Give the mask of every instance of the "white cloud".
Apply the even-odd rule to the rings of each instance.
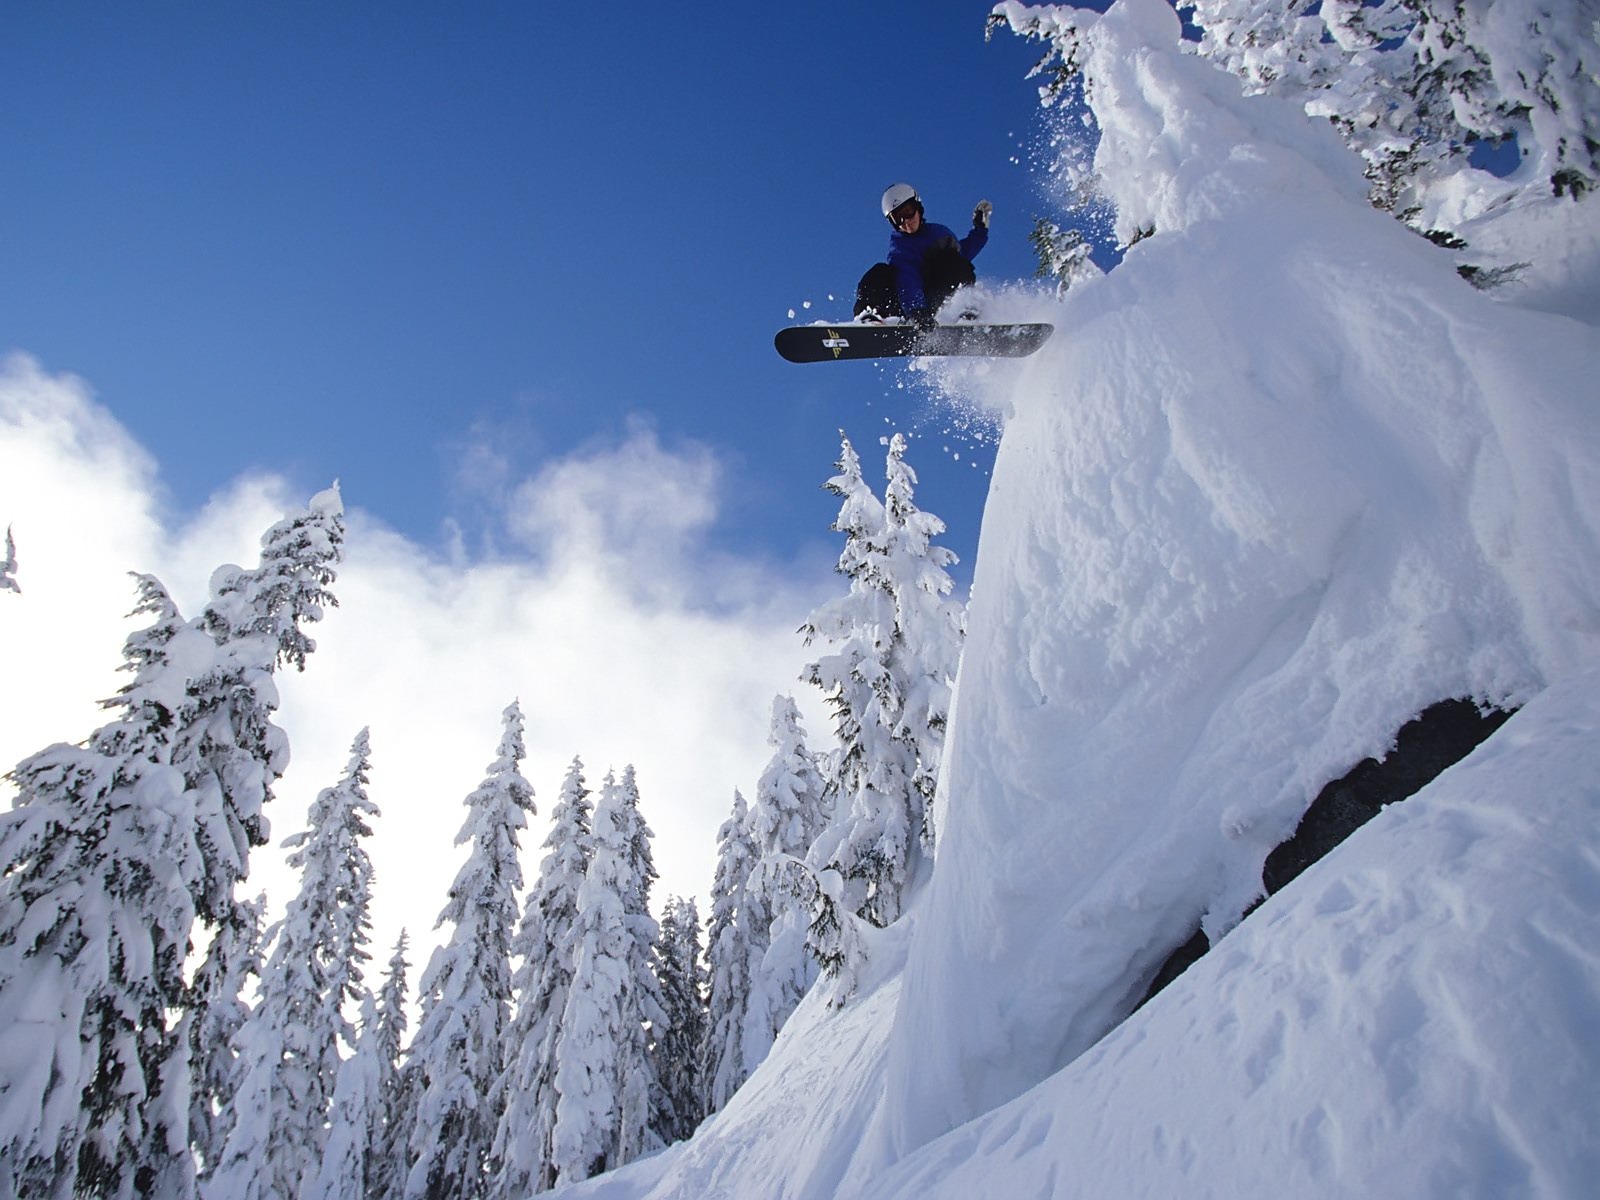
[[[513,490],[509,520],[511,531],[526,545],[548,551],[558,558],[596,560],[648,573],[658,583],[684,583],[676,577],[717,515],[718,464],[707,447],[693,445],[676,452],[663,448],[653,429],[636,418],[621,445],[597,447],[552,463]]]
[[[366,515],[351,495],[346,558],[334,589],[341,603],[312,632],[319,645],[304,674],[281,677],[282,723],[294,756],[271,810],[275,846],[259,854],[257,879],[281,906],[289,887],[275,843],[301,827],[311,798],[338,778],[359,729],[373,730],[372,798],[384,810],[376,839],[379,961],[402,924],[425,946],[462,852],[454,844],[466,796],[494,756],[503,706],[516,697],[526,712],[530,777],[541,812],[524,840],[523,870],[532,882],[549,814],[568,761],[581,754],[594,787],[609,769],[635,763],[662,877],[656,895],[707,892],[717,830],[737,785],[749,793],[767,756],[766,728],[772,694],[791,690],[806,653],[793,631],[834,580],[812,578],[805,589],[758,564],[710,556],[702,539],[717,515],[719,464],[703,445],[666,449],[651,429],[637,424],[618,445],[593,447],[504,487],[506,528],[533,552],[482,562],[444,562]],[[227,482],[199,514],[180,524],[162,511],[154,462],[76,380],[44,374],[30,359],[15,357],[0,366],[0,522],[15,526],[22,596],[0,595],[0,759],[5,768],[51,741],[80,739],[104,719],[94,702],[114,692],[132,592],[127,570],[157,573],[191,616],[203,602],[211,571],[225,560],[252,564],[259,535],[287,509],[305,502],[276,477],[255,476]],[[698,601],[709,580],[717,581],[714,604]],[[818,712],[808,728],[818,742],[826,732]]]

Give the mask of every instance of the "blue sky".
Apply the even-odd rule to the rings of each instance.
[[[87,4],[23,0],[0,17],[0,163],[0,350],[26,350],[51,371],[77,373],[159,461],[172,508],[183,514],[242,471],[274,471],[310,492],[339,477],[347,499],[426,545],[444,546],[453,523],[471,554],[493,554],[502,543],[470,452],[487,448],[512,477],[584,448],[616,444],[643,421],[669,449],[703,443],[721,464],[724,499],[711,537],[718,549],[786,561],[825,540],[835,504],[822,491],[843,428],[874,461],[876,439],[891,427],[925,435],[910,454],[923,479],[919,501],[951,524],[948,541],[970,566],[992,448],[962,433],[899,372],[872,365],[793,367],[774,354],[770,337],[794,308],[806,319],[847,311],[854,280],[885,248],[877,197],[886,183],[905,178],[921,187],[932,218],[963,229],[976,199],[995,202],[994,236],[977,264],[984,279],[1029,277],[1035,263],[1025,235],[1045,205],[1029,166],[1041,119],[1028,70],[1038,51],[1006,32],[984,41],[985,3],[836,3],[736,8],[717,6],[391,3]]]

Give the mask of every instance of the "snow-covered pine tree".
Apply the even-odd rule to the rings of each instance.
[[[837,569],[850,580],[849,594],[816,611],[803,628],[808,642],[822,637],[835,648],[807,668],[805,679],[821,687],[834,715],[841,748],[830,764],[827,789],[833,799],[834,820],[810,851],[812,912],[808,943],[828,974],[856,969],[844,947],[860,943],[848,924],[853,916],[883,927],[899,918],[907,890],[932,859],[933,841],[932,801],[963,623],[961,607],[948,599],[952,585],[946,570],[955,556],[931,541],[945,527],[937,518],[914,507],[915,474],[904,460],[905,440],[898,434],[888,441],[886,504],[879,504],[861,477],[858,458],[845,438],[837,475],[827,485],[844,501],[834,527],[848,536]]]
[[[649,896],[658,874],[654,864],[652,846],[653,832],[643,817],[635,767],[631,763],[625,767],[619,784],[625,812],[628,853],[628,873],[629,889],[624,898],[627,911],[634,916],[643,915],[649,922],[649,936],[645,944],[653,947],[658,932],[654,919],[649,916]]]
[[[905,460],[906,439],[897,432],[889,441],[885,506],[888,521],[887,564],[889,586],[895,602],[895,636],[890,655],[890,672],[897,681],[900,701],[893,737],[912,749],[915,764],[911,778],[917,812],[912,819],[919,829],[924,849],[931,858],[934,846],[934,801],[952,695],[965,633],[965,606],[950,598],[955,586],[946,569],[958,562],[954,553],[932,541],[946,529],[943,520],[915,507],[916,473]]]
[[[731,814],[719,829],[716,866],[711,897],[711,913],[707,929],[708,989],[708,1028],[704,1072],[707,1114],[720,1110],[747,1077],[744,1034],[750,1003],[750,969],[753,956],[744,914],[748,881],[756,863],[756,848],[750,832],[748,805],[741,792],[735,790]]]
[[[341,1047],[352,1047],[357,1039],[344,1011],[345,1002],[363,999],[361,964],[368,960],[371,860],[362,842],[371,835],[370,818],[378,813],[365,791],[370,771],[370,739],[365,729],[353,741],[349,763],[339,783],[319,793],[308,814],[308,830],[286,840],[290,866],[301,871],[301,887],[287,907],[262,974],[260,1000],[237,1037],[243,1067],[233,1125],[215,1169],[209,1172],[205,1192],[216,1200],[293,1197],[315,1181],[323,1158],[331,1102],[341,1068]]]
[[[1456,0],[1185,0],[1194,22],[1204,31],[1198,51],[1243,78],[1248,88],[1286,98],[1333,122],[1350,146],[1365,158],[1375,204],[1428,231],[1440,214],[1423,203],[1429,187],[1468,168],[1476,144],[1514,138],[1525,160],[1508,183],[1531,194],[1583,196],[1600,182],[1600,33],[1590,6],[1561,0],[1506,0],[1469,4]],[[1064,92],[1078,72],[1083,26],[1061,9],[1007,5],[990,20],[1052,43],[1052,58],[1041,65],[1054,93]]]
[[[12,530],[8,525],[5,541],[5,557],[0,562],[0,591],[8,591],[20,593],[21,589],[15,577],[18,567]]]
[[[377,1102],[369,1117],[366,1193],[367,1200],[397,1200],[405,1181],[406,1141],[411,1130],[403,1115],[409,1112],[400,1063],[408,1020],[407,1010],[408,934],[402,929],[386,969],[385,979],[377,996],[375,1061]]]
[[[1463,166],[1471,144],[1481,136],[1497,137],[1510,132],[1502,117],[1494,119],[1498,132],[1463,126],[1448,95],[1451,88],[1468,87],[1480,94],[1486,66],[1471,47],[1463,45],[1454,69],[1420,73],[1419,46],[1410,36],[1426,16],[1427,4],[1412,0],[1390,0],[1374,5],[1337,0],[1319,7],[1302,0],[1197,0],[1192,6],[1194,22],[1205,30],[1200,51],[1244,79],[1252,90],[1283,97],[1330,118],[1352,147],[1365,157],[1375,205],[1404,212],[1412,186]],[[1468,59],[1479,60],[1462,72]]]
[[[688,1139],[704,1118],[706,1090],[703,1075],[707,1027],[706,975],[702,957],[700,918],[694,900],[673,897],[664,905],[657,956],[664,1022],[652,1045],[658,1089],[653,1128],[663,1144]]]
[[[195,913],[188,883],[197,870],[190,840],[193,814],[181,774],[169,765],[173,715],[189,663],[204,659],[210,643],[184,623],[159,581],[142,576],[136,613],[153,615],[154,623],[127,639],[123,666],[135,676],[107,705],[121,714],[79,746],[55,745],[24,761],[9,775],[20,791],[12,811],[0,817],[0,1196],[185,1198],[193,1195],[194,1170],[188,1147],[188,1042],[172,1018],[188,1001],[183,971]]]
[[[650,910],[650,894],[658,874],[653,861],[653,832],[643,816],[635,766],[628,764],[619,783],[628,856],[623,897],[627,928],[625,956],[629,983],[624,1029],[630,1036],[625,1043],[621,1070],[622,1092],[617,1165],[624,1164],[662,1145],[654,1132],[652,1119],[659,1088],[652,1049],[654,1039],[666,1024],[660,988],[657,949],[660,929]]]
[[[287,738],[271,721],[279,701],[272,675],[280,663],[302,668],[315,645],[301,625],[321,619],[325,606],[337,603],[329,590],[343,543],[343,509],[336,488],[315,495],[306,509],[281,520],[263,535],[260,562],[255,569],[222,568],[214,577],[214,595],[198,622],[217,645],[212,665],[192,675],[173,754],[194,793],[197,839],[205,871],[196,889],[197,911],[213,927],[228,918],[236,884],[247,875],[250,848],[266,844],[270,831],[264,809],[287,762]]]
[[[1078,228],[1066,228],[1046,217],[1038,217],[1028,239],[1038,257],[1037,278],[1054,280],[1058,295],[1065,295],[1075,284],[1097,276],[1102,273],[1090,257],[1093,245]]]
[[[507,1033],[508,1061],[498,1091],[501,1116],[492,1151],[495,1175],[493,1193],[500,1200],[513,1200],[554,1185],[552,1150],[558,1097],[555,1082],[558,1037],[573,976],[574,936],[578,897],[592,854],[591,804],[581,761],[573,758],[552,814],[537,881],[529,894],[512,948],[520,963],[513,984],[517,1004]]]
[[[237,1050],[238,1036],[251,1012],[243,997],[250,978],[260,978],[263,966],[261,948],[266,896],[235,905],[229,918],[214,932],[212,943],[191,985],[194,1003],[183,1019],[192,1061],[190,1112],[190,1137],[204,1182],[221,1159],[235,1114],[234,1100],[242,1082]]]
[[[343,541],[342,507],[336,489],[315,495],[306,509],[277,523],[263,536],[260,562],[253,571],[224,567],[213,577],[213,598],[193,626],[208,635],[210,659],[190,665],[183,703],[177,708],[171,761],[183,774],[194,810],[193,835],[199,867],[187,876],[197,915],[213,931],[208,957],[238,953],[237,933],[254,919],[238,910],[235,886],[247,876],[250,849],[265,844],[270,831],[263,810],[287,761],[287,738],[271,721],[279,700],[273,675],[280,662],[302,668],[314,644],[300,626],[321,618],[325,606],[336,603],[329,591]],[[190,995],[198,1010],[189,1019],[195,1078],[201,1082],[196,1104],[208,1104],[206,1089],[227,1078],[235,1066],[233,1043],[209,1037],[212,1024],[205,1010],[212,1001],[233,1005],[238,999],[215,991],[221,980],[243,980],[229,961],[202,964],[200,975],[212,984]],[[220,1152],[226,1130],[202,1120],[196,1127],[201,1153]]]
[[[1460,0],[1407,0],[1406,7],[1416,12],[1416,24],[1408,40],[1414,51],[1414,63],[1404,89],[1428,111],[1449,111],[1468,132],[1468,141],[1513,136],[1532,159],[1525,173],[1558,195],[1581,197],[1600,184],[1600,21],[1592,5],[1561,0],[1496,0],[1491,5]],[[1356,0],[1340,0],[1340,12],[1358,11]]]
[[[868,781],[878,738],[879,684],[886,679],[886,660],[893,633],[893,604],[885,580],[883,553],[888,516],[862,475],[858,456],[848,439],[843,437],[837,474],[824,485],[843,501],[832,528],[847,538],[835,569],[849,581],[849,592],[811,614],[801,631],[808,645],[820,639],[832,644],[833,651],[807,666],[802,678],[822,689],[825,701],[833,713],[839,748],[829,761],[825,783],[836,819],[813,846],[812,857],[821,868],[832,862],[854,799]],[[867,899],[865,881],[846,898],[853,912],[862,910]]]
[[[648,1127],[653,1083],[646,1025],[663,1023],[650,959],[657,933],[654,920],[634,908],[641,897],[648,899],[648,830],[640,816],[631,768],[622,784],[608,775],[594,810],[593,856],[579,891],[574,936],[573,976],[557,1041],[555,1085],[558,1096],[551,1160],[558,1181],[580,1180],[630,1161],[655,1145]]]
[[[407,1064],[415,1099],[409,1143],[409,1166],[404,1193],[408,1200],[474,1200],[489,1193],[489,1157],[500,1116],[493,1105],[506,1057],[505,1037],[511,1000],[511,944],[516,926],[522,877],[518,861],[519,837],[534,809],[533,790],[518,769],[525,756],[521,707],[514,702],[505,711],[499,752],[482,783],[464,801],[470,811],[456,842],[471,844],[470,857],[453,882],[439,924],[453,925],[449,941],[435,952],[421,982],[422,1012]]]
[[[299,1193],[299,1200],[372,1200],[375,1194],[369,1183],[370,1165],[375,1145],[372,1134],[381,1101],[382,1034],[376,1002],[368,992],[361,1003],[360,1031],[352,1054],[340,1064],[328,1111],[328,1130],[323,1153]]]
[[[816,962],[806,949],[806,931],[810,917],[804,857],[827,824],[825,785],[814,755],[808,750],[798,708],[790,696],[777,696],[773,703],[769,740],[774,752],[759,781],[748,824],[757,858],[747,885],[752,951],[752,967],[749,1004],[744,1036],[744,1054],[751,1067],[765,1058],[772,1042],[816,976]]]
[[[919,798],[911,785],[916,766],[911,749],[893,736],[903,701],[902,681],[892,673],[890,661],[897,634],[896,607],[888,560],[889,515],[861,476],[859,461],[848,439],[843,440],[838,474],[827,485],[843,502],[833,528],[847,536],[837,569],[849,580],[849,593],[814,612],[802,629],[808,644],[820,638],[835,648],[807,667],[805,679],[821,688],[834,716],[840,745],[828,782],[835,811],[834,824],[812,849],[820,869],[836,869],[844,882],[844,901],[849,911],[883,927],[898,918],[903,889],[912,872],[921,841]]]

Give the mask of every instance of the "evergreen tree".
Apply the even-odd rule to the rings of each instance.
[[[0,591],[22,592],[15,578],[18,567],[15,550],[15,545],[11,529],[8,525],[5,542],[5,557],[0,562]]]
[[[662,1142],[668,1144],[689,1138],[705,1116],[704,1054],[707,1035],[706,980],[702,961],[701,928],[697,907],[692,899],[671,898],[664,907],[657,955],[664,1022],[652,1046],[658,1089],[653,1128]]]
[[[944,524],[914,505],[915,474],[904,460],[905,440],[898,434],[888,442],[886,503],[880,505],[862,478],[855,451],[845,439],[837,474],[827,486],[844,501],[834,528],[848,536],[837,569],[850,580],[849,594],[815,612],[803,628],[808,642],[821,637],[835,648],[808,667],[805,678],[821,687],[834,714],[841,748],[830,764],[827,789],[833,799],[834,821],[810,849],[812,917],[808,938],[813,952],[829,974],[853,973],[857,965],[845,947],[861,945],[850,923],[855,916],[881,928],[899,919],[908,889],[931,861],[934,837],[932,805],[963,621],[960,606],[949,600],[951,552],[932,543]]]
[[[707,930],[709,974],[708,1017],[709,1031],[704,1072],[707,1087],[706,1112],[719,1111],[748,1076],[744,1039],[746,1020],[750,1005],[750,973],[752,953],[748,929],[743,919],[747,885],[756,860],[756,848],[750,833],[748,805],[736,789],[731,814],[719,829],[717,862],[711,897],[711,914]]]
[[[306,509],[275,524],[263,537],[260,564],[249,572],[232,566],[216,572],[214,596],[193,628],[208,635],[209,656],[190,655],[187,685],[175,715],[172,763],[182,773],[193,808],[193,865],[184,872],[197,915],[213,933],[199,976],[209,982],[190,995],[196,1011],[186,1017],[197,1091],[193,1104],[204,1107],[234,1093],[223,1090],[237,1067],[232,1040],[214,1036],[236,1018],[232,1011],[215,1023],[206,1010],[213,1001],[236,1009],[239,994],[217,991],[231,982],[240,982],[241,935],[259,916],[241,911],[234,887],[247,876],[250,849],[265,844],[270,833],[264,809],[287,762],[287,738],[271,721],[279,700],[272,674],[282,662],[302,669],[314,644],[300,626],[321,619],[325,606],[336,603],[329,590],[344,539],[342,509],[336,489],[314,496]],[[196,1126],[197,1148],[211,1169],[219,1163],[228,1123],[201,1108]]]
[[[213,927],[230,919],[235,885],[247,875],[249,849],[266,844],[271,831],[263,810],[288,760],[287,738],[271,721],[279,700],[272,676],[280,663],[302,669],[315,644],[300,626],[321,619],[325,606],[337,603],[329,590],[344,540],[342,508],[336,489],[315,496],[307,509],[278,522],[263,536],[260,563],[254,570],[225,569],[217,572],[215,594],[198,623],[217,645],[210,666],[191,677],[173,755],[194,795],[197,840],[203,871],[194,888],[198,914]]]
[[[888,515],[861,475],[859,459],[848,439],[843,439],[838,472],[825,486],[843,501],[833,528],[847,537],[836,568],[849,582],[849,593],[815,611],[801,629],[808,645],[820,639],[832,644],[833,650],[807,666],[804,678],[820,688],[834,716],[839,749],[830,762],[827,786],[837,819],[811,852],[819,868],[839,867],[841,844],[851,828],[852,808],[883,808],[882,792],[902,790],[903,757],[890,754],[882,711],[889,683],[887,660],[894,629],[893,601],[888,588],[884,561]],[[839,873],[852,881],[844,899],[852,913],[878,912],[878,925],[892,920],[890,895],[877,895],[877,884],[888,882],[889,861],[867,861],[863,850],[844,849],[852,853]]]
[[[450,940],[435,953],[422,980],[422,1014],[408,1064],[415,1092],[405,1196],[417,1200],[445,1197],[467,1200],[487,1195],[489,1158],[500,1116],[492,1104],[505,1062],[511,988],[511,944],[518,917],[517,897],[523,883],[518,862],[519,833],[534,810],[533,791],[518,769],[525,756],[521,708],[514,703],[506,709],[499,753],[482,784],[465,799],[470,813],[456,842],[471,844],[470,857],[453,882],[439,924],[453,924]]]
[[[914,502],[915,472],[905,460],[906,441],[898,432],[889,441],[885,505],[888,521],[887,570],[895,611],[895,634],[890,653],[890,673],[897,683],[899,701],[892,733],[896,741],[908,747],[912,758],[913,823],[918,827],[925,852],[931,857],[934,846],[934,801],[952,695],[965,632],[965,607],[950,598],[954,585],[946,569],[957,562],[956,554],[932,541],[947,528],[937,516],[918,510]]]
[[[1079,229],[1063,227],[1049,218],[1038,217],[1028,238],[1038,257],[1037,278],[1054,280],[1058,295],[1064,295],[1076,284],[1102,274],[1091,258],[1092,245]]]
[[[319,1163],[314,1163],[298,1200],[368,1200],[375,1195],[369,1179],[375,1143],[372,1138],[381,1100],[383,1065],[383,1035],[375,999],[368,993],[362,999],[360,1033],[352,1054],[340,1064],[329,1107],[328,1135]]]
[[[537,881],[529,894],[512,949],[521,962],[513,982],[518,1003],[508,1033],[508,1064],[499,1086],[497,1105],[502,1113],[493,1148],[496,1196],[510,1200],[550,1188],[554,1184],[553,1143],[558,1097],[555,1084],[558,1037],[572,981],[578,897],[592,854],[591,804],[581,761],[574,757],[555,806]]]
[[[311,645],[298,623],[319,618],[342,534],[336,496],[325,492],[307,513],[270,531],[256,572],[233,571],[204,618],[186,624],[155,580],[141,577],[141,611],[156,614],[156,623],[128,641],[125,665],[136,677],[109,705],[123,712],[81,747],[56,746],[21,764],[12,775],[22,794],[0,830],[0,960],[0,1016],[30,988],[34,1005],[53,982],[64,986],[56,1038],[32,1039],[26,1055],[6,1056],[0,1177],[28,1194],[189,1196],[194,1190],[194,1159],[189,1147],[191,1069],[206,1087],[216,1064],[190,1060],[211,990],[184,987],[183,972],[197,916],[211,925],[213,948],[230,944],[217,930],[247,923],[233,897],[251,840],[265,836],[259,812],[286,755],[286,743],[269,719],[277,701],[270,676],[280,658],[302,665]],[[200,976],[213,981],[228,973],[220,967]]]
[[[791,697],[774,698],[769,741],[774,753],[759,781],[748,821],[757,858],[748,883],[752,957],[751,994],[744,1036],[745,1059],[759,1062],[816,976],[816,964],[805,946],[809,904],[804,857],[827,823],[824,782],[814,756],[807,748],[799,713]]]
[[[647,1027],[663,1024],[651,957],[658,932],[652,919],[636,907],[649,891],[648,829],[640,816],[631,768],[621,785],[608,775],[594,812],[593,856],[579,892],[574,930],[573,980],[565,1005],[557,1045],[555,1083],[558,1096],[551,1159],[558,1181],[578,1181],[622,1164],[655,1147],[649,1128],[651,1099],[656,1086],[651,1067]]]
[[[238,1036],[251,1012],[243,997],[249,978],[259,978],[262,972],[261,940],[267,898],[263,895],[253,901],[236,904],[229,919],[215,931],[212,944],[191,985],[195,1001],[183,1020],[193,1065],[190,1107],[190,1137],[205,1181],[220,1161],[235,1114],[234,1102],[243,1080],[237,1052]]]
[[[277,929],[275,943],[262,974],[261,997],[237,1038],[244,1066],[235,1121],[218,1164],[207,1180],[206,1194],[221,1200],[247,1200],[251,1197],[294,1197],[315,1181],[323,1155],[330,1108],[341,1070],[341,1046],[353,1046],[357,1038],[344,1013],[344,1002],[363,1000],[361,964],[368,960],[371,861],[362,843],[372,833],[368,820],[378,812],[365,793],[370,770],[370,739],[365,729],[355,738],[346,772],[338,784],[321,792],[309,810],[307,831],[287,839],[290,866],[301,870],[301,885]]]
[[[408,1020],[406,1008],[408,961],[406,957],[409,937],[402,929],[389,963],[377,1000],[374,1063],[377,1102],[369,1118],[366,1193],[368,1200],[395,1200],[403,1190],[406,1143],[410,1129],[403,1116],[409,1112],[401,1068],[401,1057]]]
[[[1337,0],[1320,8],[1299,0],[1199,0],[1193,5],[1195,22],[1205,30],[1201,51],[1244,79],[1252,90],[1276,95],[1313,108],[1330,118],[1354,149],[1365,157],[1374,202],[1385,209],[1405,210],[1411,187],[1462,165],[1473,141],[1511,132],[1497,119],[1498,132],[1482,129],[1475,133],[1460,123],[1448,89],[1466,87],[1482,95],[1478,76],[1487,77],[1487,64],[1479,60],[1464,73],[1419,71],[1418,45],[1410,38],[1428,5],[1402,0],[1368,5]],[[1445,75],[1459,76],[1447,85]],[[1463,46],[1473,60],[1479,55]]]
[[[153,616],[153,624],[127,639],[123,666],[135,676],[106,706],[121,711],[118,719],[96,731],[84,746],[55,745],[21,763],[9,776],[20,790],[13,811],[0,816],[0,1194],[46,1197],[190,1196],[195,1182],[187,1145],[187,1041],[168,1018],[188,1000],[183,971],[195,912],[185,875],[193,866],[188,840],[192,815],[181,775],[169,765],[173,705],[182,694],[183,665],[193,650],[204,651],[158,582],[145,575],[136,612]]]
[[[837,569],[850,581],[848,594],[814,612],[802,630],[808,644],[820,638],[835,648],[807,667],[805,678],[820,687],[834,715],[840,747],[827,780],[837,820],[812,851],[821,867],[836,869],[845,883],[845,901],[850,911],[882,927],[896,919],[913,849],[920,841],[911,786],[914,764],[892,735],[902,698],[889,664],[896,632],[895,606],[888,561],[889,515],[862,478],[854,448],[844,439],[838,473],[827,485],[843,502],[833,528],[847,536]]]
[[[1352,148],[1365,158],[1373,202],[1414,224],[1429,217],[1423,201],[1431,187],[1467,169],[1476,144],[1513,139],[1525,162],[1507,186],[1532,193],[1583,196],[1600,182],[1600,36],[1591,7],[1562,0],[1499,0],[1481,4],[1456,0],[1184,0],[1203,33],[1198,51],[1241,77],[1251,90],[1280,96],[1332,121]],[[1082,26],[1047,10],[1016,8],[990,18],[1023,34],[1051,41],[1051,59],[1039,69],[1050,77],[1048,94],[1056,98],[1076,88],[1082,61]]]
[[[262,810],[287,759],[287,739],[271,722],[278,698],[272,675],[281,661],[302,668],[314,645],[300,625],[320,619],[325,605],[336,603],[329,591],[343,539],[342,510],[336,489],[315,496],[306,509],[274,525],[263,537],[260,563],[252,572],[229,566],[216,573],[213,599],[191,628],[190,648],[184,655],[186,682],[174,706],[171,763],[181,773],[193,813],[183,872],[197,914],[213,935],[182,1021],[195,1084],[190,1106],[194,1147],[209,1172],[220,1160],[239,1079],[232,1034],[242,1026],[240,992],[246,976],[256,970],[255,947],[261,913],[234,897],[235,885],[247,875],[249,849],[266,843],[268,830]],[[192,643],[203,637],[204,653]]]
[[[658,875],[653,859],[653,832],[643,817],[635,767],[627,764],[619,785],[623,811],[623,830],[628,851],[623,899],[626,922],[625,961],[629,982],[623,1029],[626,1034],[621,1065],[622,1101],[618,1139],[619,1166],[661,1146],[662,1142],[653,1130],[653,1117],[660,1088],[655,1072],[654,1041],[664,1028],[666,1020],[660,987],[657,951],[660,930],[650,910],[650,893]]]

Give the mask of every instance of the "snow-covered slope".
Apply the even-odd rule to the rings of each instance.
[[[575,1191],[603,1196],[1242,1195],[1579,1195],[1600,1154],[1594,1110],[1600,1065],[1594,822],[1600,645],[1600,339],[1592,322],[1495,300],[1463,283],[1449,254],[1366,206],[1358,165],[1329,130],[1179,50],[1177,18],[1161,0],[1121,0],[1089,33],[1087,69],[1103,138],[1095,160],[1125,233],[1152,228],[1115,271],[1055,305],[1024,293],[993,297],[994,316],[1053,319],[1061,332],[1023,364],[941,367],[946,389],[1006,415],[985,521],[945,773],[938,864],[909,924],[874,943],[878,980],[840,1014],[809,999],[743,1093],[690,1143]],[[1432,702],[1455,696],[1528,709],[1423,796],[1385,814],[1235,929],[1260,890],[1262,863],[1325,783],[1386,748],[1400,726]],[[1160,964],[1199,924],[1219,946],[1120,1029]],[[1538,303],[1594,294],[1569,280]]]
[[[1388,809],[1268,903],[1178,981],[1082,1057],[1023,1097],[941,1139],[853,1193],[878,1199],[1082,1196],[1128,1199],[1349,1196],[1452,1200],[1590,1196],[1600,1170],[1595,1114],[1600,999],[1600,675],[1587,672],[1549,688],[1476,752],[1408,802]]]

